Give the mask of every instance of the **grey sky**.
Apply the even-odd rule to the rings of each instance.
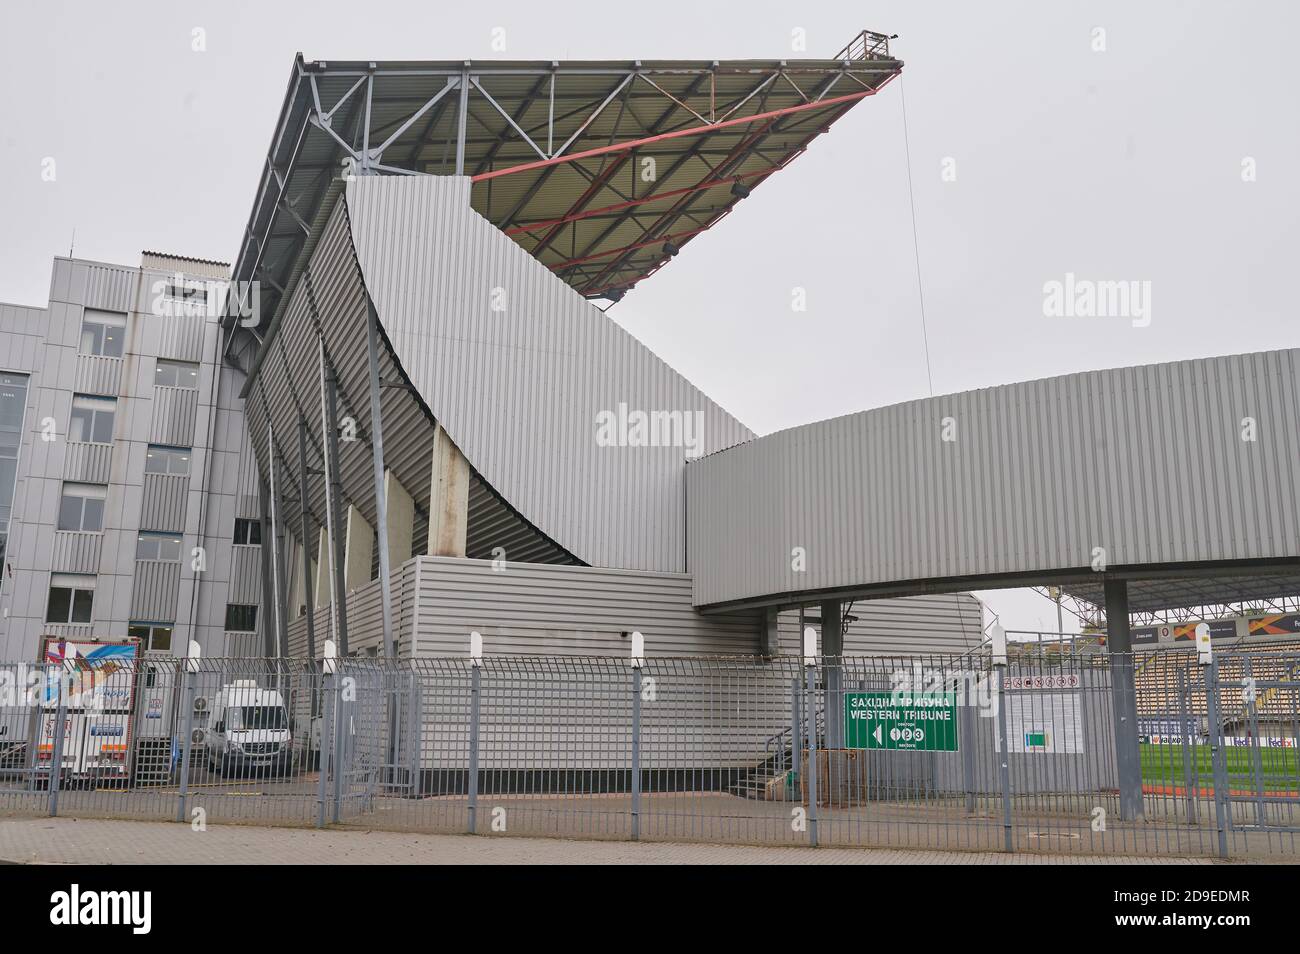
[[[1300,73],[1293,49],[1300,13],[1287,3],[676,3],[309,3],[62,3],[5,1],[0,51],[0,300],[44,305],[52,256],[66,254],[75,227],[77,256],[132,264],[144,247],[230,261],[235,255],[296,50],[311,59],[793,58],[791,30],[805,29],[809,55],[832,55],[862,27],[898,33],[893,49],[907,62],[902,81],[859,105],[798,159],[609,313],[758,433],[927,395],[900,98],[906,97],[920,254],[935,394],[1090,369],[1296,345],[1295,262],[1300,259],[1300,130],[1293,95]],[[1151,282],[1151,323],[1142,329],[1125,319],[1044,318],[1042,285],[1069,272],[1086,279]],[[997,593],[988,600],[1016,628],[1054,626],[1054,609],[1032,595]],[[507,51],[491,52],[492,28],[505,28]],[[807,312],[790,308],[794,287],[806,288]],[[195,27],[206,30],[206,52],[191,50]],[[1257,182],[1242,182],[1242,162],[1256,162]],[[56,181],[41,179],[45,158],[54,158]],[[1105,29],[1105,52],[1093,52],[1096,28]],[[940,177],[948,158],[955,162],[955,182]]]

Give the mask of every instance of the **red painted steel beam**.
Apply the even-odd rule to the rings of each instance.
[[[875,88],[841,96],[774,110],[703,126],[691,127],[620,143],[616,143],[550,159],[536,161],[472,176],[471,181],[475,183],[507,175],[544,168],[581,159],[636,149],[659,142],[673,139],[714,133],[722,129],[765,120],[773,120],[789,115],[853,102],[875,94]]]
[[[665,242],[688,238],[705,231],[709,226],[705,226],[695,229],[658,237],[654,239],[632,244],[618,248],[608,249],[585,256],[566,260],[547,266],[551,269],[555,270],[579,264],[612,255],[661,244]]]
[[[768,175],[782,168],[782,164],[756,171],[714,179],[688,187],[651,194],[642,198],[623,202],[566,216],[561,218],[528,223],[506,230],[506,235],[513,235],[589,218],[597,215],[624,210],[663,199],[731,184],[749,178]]]
[[[586,287],[579,290],[581,294],[592,297],[614,288],[627,288],[649,277],[670,261],[672,257],[665,257],[641,274],[631,279],[623,279],[602,285],[594,290],[591,286],[599,283],[610,272],[608,267],[586,283]],[[761,172],[759,182],[768,176],[783,168],[806,150],[811,141],[824,132],[848,111],[847,106],[830,119],[824,128],[815,131],[775,166]],[[730,213],[732,208],[728,208],[696,232],[704,231],[714,226]],[[876,89],[869,91],[870,95],[886,86],[898,73],[889,75]],[[672,215],[674,210],[669,210],[658,222],[662,222],[667,216]],[[753,142],[756,136],[750,136],[747,142]],[[647,245],[656,244],[648,241]]]

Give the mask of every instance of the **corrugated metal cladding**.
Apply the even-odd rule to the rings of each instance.
[[[166,359],[187,361],[198,363],[202,358],[206,319],[200,315],[165,315],[154,318],[159,324],[159,344],[157,357]]]
[[[262,596],[261,557],[261,548],[257,546],[234,545],[232,549],[232,560],[228,602],[236,604],[260,604]]]
[[[750,655],[759,651],[760,614],[753,612],[701,616],[690,607],[690,578],[682,574],[615,570],[573,566],[507,563],[504,571],[494,571],[492,562],[425,556],[406,562],[393,578],[394,626],[400,654],[422,656],[468,654],[469,632],[476,630],[483,634],[485,654],[625,655],[631,651],[627,634],[636,629],[644,634],[647,653],[662,656],[691,655]],[[378,580],[352,590],[347,600],[350,652],[365,654],[376,650],[382,643]],[[290,624],[290,652],[305,654],[305,618],[299,617]],[[329,612],[322,606],[315,615],[318,648],[329,635]]]
[[[175,620],[181,576],[182,563],[178,562],[136,560],[134,570],[131,604],[131,618],[137,619],[166,622]]]
[[[84,303],[84,307],[125,313],[133,309],[139,276],[136,270],[124,267],[83,262],[74,262],[69,280],[72,296],[51,295],[51,299]],[[75,297],[80,287],[85,289],[81,293],[82,297]]]
[[[67,480],[92,483],[108,483],[110,479],[113,445],[69,441],[65,443],[64,468],[63,476]]]
[[[209,278],[219,280],[230,279],[230,266],[225,263],[147,251],[142,252],[141,269],[167,273],[182,273],[189,278],[198,277]]]
[[[180,532],[185,529],[186,506],[190,480],[189,476],[149,473],[144,473],[142,483],[142,502],[140,524],[141,530]]]
[[[850,613],[857,619],[847,625],[844,636],[844,652],[849,655],[892,655],[912,653],[959,654],[978,646],[983,638],[982,608],[979,600],[966,592],[927,596],[854,602]],[[784,611],[779,615],[778,642],[780,653],[794,655],[802,653],[798,611]],[[815,607],[809,615],[817,615]]]
[[[1300,350],[1287,350],[1077,374],[906,403],[781,431],[689,465],[690,557],[697,606],[781,593],[942,578],[1090,568],[1098,546],[1110,567],[1183,562],[1256,560],[1300,557],[1300,507],[1294,487],[1300,460]],[[792,571],[793,547],[806,547],[806,571]]]
[[[93,574],[98,573],[103,536],[99,533],[64,531],[56,531],[54,535],[51,559],[51,571],[60,572]]]
[[[376,522],[371,446],[366,347],[367,296],[352,249],[345,210],[340,202],[326,221],[302,281],[293,294],[246,407],[250,438],[261,460],[266,460],[268,420],[275,426],[279,473],[286,487],[298,486],[297,426],[300,414],[306,418],[309,434],[309,467],[320,470],[320,383],[318,343],[322,335],[339,380],[340,419],[353,419],[357,440],[340,444],[340,476],[346,502],[355,504],[372,527]],[[434,423],[426,410],[407,388],[384,388],[381,394],[385,439],[385,464],[415,500],[417,527],[425,527],[425,534],[414,539],[421,552],[425,543]],[[467,553],[488,558],[496,547],[504,548],[509,558],[571,563],[557,546],[508,509],[474,474],[471,481]],[[324,520],[324,481],[315,474],[309,480],[310,505],[316,522]],[[401,373],[386,344],[380,350],[380,377],[387,382],[400,381]]]
[[[117,396],[120,390],[123,371],[123,359],[79,353],[76,357],[77,366],[74,390],[83,393],[96,395]]]
[[[674,571],[684,570],[684,446],[597,446],[597,415],[602,412],[700,412],[699,450],[705,454],[753,437],[749,431],[470,207],[470,182],[464,177],[414,176],[410,177],[357,177],[345,191],[355,246],[368,289],[397,357],[435,416],[482,477],[530,522],[580,559],[595,566]]]
[[[199,393],[197,389],[155,386],[153,390],[153,406],[150,424],[150,442],[178,446],[188,446],[193,443],[195,436],[195,425]]]
[[[759,652],[760,615],[754,612],[701,616],[691,606],[691,580],[685,574],[509,563],[504,570],[494,571],[492,562],[420,557],[413,614],[416,621],[416,655],[466,655],[470,630],[482,633],[485,654],[567,654],[624,655],[630,652],[629,632],[642,631],[647,654],[666,656],[709,654],[744,655]]]

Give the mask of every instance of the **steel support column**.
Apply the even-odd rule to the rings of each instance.
[[[378,318],[373,305],[368,304],[367,337],[369,399],[371,415],[372,459],[376,507],[376,527],[379,551],[378,556],[381,598],[383,649],[385,657],[394,658],[396,654],[394,645],[389,548],[387,495],[385,484],[383,435],[379,363]]]
[[[283,659],[289,656],[287,596],[284,591],[285,549],[285,531],[280,477],[277,473],[276,462],[277,455],[273,429],[268,425],[268,456],[270,516],[272,528],[272,561],[270,570],[277,655]]]
[[[301,552],[308,655],[313,662],[317,659],[314,620],[314,589],[315,581],[311,573],[310,524],[311,520],[309,490],[307,454],[307,427],[305,419],[299,419],[298,431],[301,520]]]
[[[261,575],[262,579],[261,600],[257,621],[261,628],[263,652],[265,659],[273,659],[277,654],[275,631],[275,626],[272,620],[275,610],[275,597],[272,579],[272,568],[274,559],[273,530],[271,515],[270,490],[268,482],[259,475],[258,480],[260,511],[260,531]]]
[[[338,464],[337,375],[332,365],[326,359],[324,344],[321,340],[319,356],[322,387],[322,413],[326,492],[327,530],[329,545],[332,616],[339,656],[346,657],[349,651],[347,630],[346,591],[344,581],[345,556],[341,506],[342,491]]]
[[[843,650],[843,609],[840,601],[831,601],[820,604],[821,622],[821,651],[825,697],[825,724],[826,748],[832,752],[843,748]]]
[[[1107,628],[1107,643],[1110,665],[1114,739],[1120,798],[1120,815],[1123,820],[1138,820],[1144,814],[1135,686],[1135,671],[1129,623],[1127,581],[1123,579],[1107,579],[1104,584]]]

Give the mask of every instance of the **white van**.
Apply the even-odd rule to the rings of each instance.
[[[223,687],[214,697],[205,738],[209,768],[223,775],[249,773],[261,776],[287,773],[292,769],[293,749],[289,716],[280,692],[261,688],[252,680],[238,680]]]

